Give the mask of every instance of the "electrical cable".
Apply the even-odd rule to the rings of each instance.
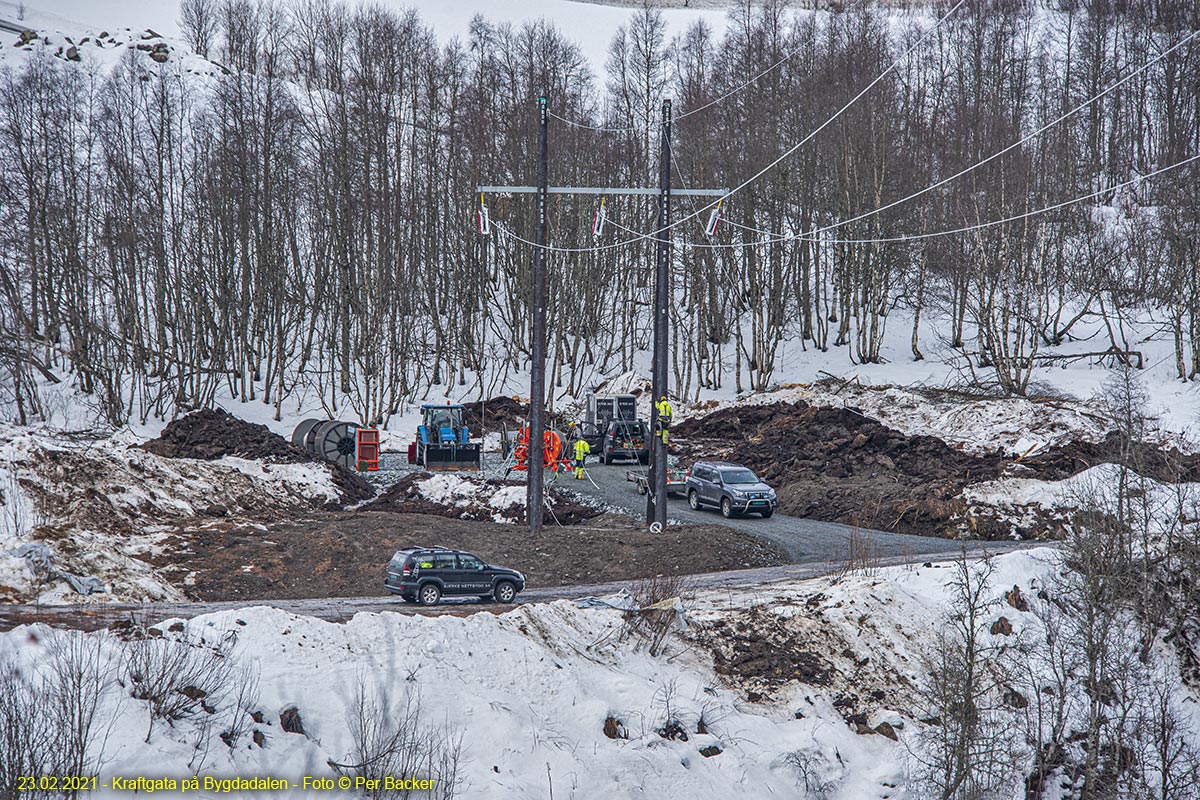
[[[791,156],[837,119],[888,75],[897,68],[935,31],[968,0],[959,0],[955,4],[886,68],[823,123],[808,134],[799,142],[790,147],[774,160],[717,200],[707,204],[694,212],[651,232],[644,233],[633,239],[602,245],[579,248],[566,248],[549,245],[542,245],[515,237],[517,241],[521,241],[549,252],[570,253],[600,252],[624,247],[643,239],[656,239],[658,235],[696,217],[744,189]]]
[[[747,231],[764,234],[783,240],[817,235],[871,217],[917,198],[972,172],[1035,138],[1118,88],[1144,72],[1159,61],[1200,34],[1198,29],[1105,89],[1018,140],[978,162],[909,195],[867,212],[814,229],[806,234],[786,234],[768,231],[736,223],[730,223]]]
[[[1200,153],[1120,183],[1074,198],[1008,217],[945,230],[876,238],[839,239],[821,238],[812,234],[781,237],[754,242],[708,244],[700,242],[672,242],[676,246],[700,249],[725,249],[761,245],[784,241],[807,241],[828,244],[875,244],[904,243],[945,236],[963,234],[1026,219],[1063,208],[1114,192],[1200,160]],[[505,235],[521,243],[536,246],[534,242],[524,239],[497,223],[497,227]],[[654,240],[652,236],[642,238]]]

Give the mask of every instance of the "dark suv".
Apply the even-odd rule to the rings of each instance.
[[[692,509],[697,510],[706,505],[719,506],[724,517],[728,518],[750,512],[760,513],[763,518],[770,518],[778,504],[776,492],[758,478],[752,470],[738,464],[727,462],[697,462],[692,468],[686,481],[687,498]]]
[[[608,464],[617,459],[635,459],[645,465],[649,460],[648,435],[647,426],[641,421],[615,420],[610,422],[601,441],[601,462]]]
[[[515,570],[489,565],[472,554],[439,546],[410,548],[396,552],[388,565],[384,584],[389,592],[400,595],[406,602],[416,602],[428,606],[436,605],[443,596],[463,596],[474,595],[484,599],[493,598],[500,603],[511,603],[526,584],[524,575]]]

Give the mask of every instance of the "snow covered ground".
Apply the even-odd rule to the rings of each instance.
[[[341,625],[264,608],[250,608],[156,625],[164,648],[235,640],[231,657],[259,672],[257,697],[238,708],[232,693],[212,698],[214,714],[199,712],[156,727],[147,744],[148,706],[114,683],[107,686],[100,719],[112,727],[104,747],[104,776],[252,775],[337,777],[328,762],[353,763],[356,695],[384,704],[382,719],[399,719],[409,697],[420,706],[420,725],[462,740],[459,773],[462,798],[589,798],[744,796],[750,786],[758,797],[922,797],[911,781],[909,751],[919,747],[922,726],[916,688],[922,680],[921,657],[948,611],[950,565],[940,564],[769,585],[758,591],[700,592],[688,602],[689,628],[671,635],[662,654],[651,655],[644,639],[623,636],[620,611],[578,607],[569,600],[465,617],[363,614]],[[709,647],[722,622],[782,628],[822,666],[809,680],[768,680],[769,688],[717,673]],[[997,557],[989,595],[996,600],[1014,584],[1033,596],[1057,569],[1052,551],[1038,550]],[[0,634],[0,655],[35,671],[44,668],[57,634],[38,625]],[[95,636],[115,668],[124,647],[115,634],[102,631]],[[1035,615],[997,606],[1018,632],[1036,627]],[[304,733],[284,732],[280,717],[295,708]],[[218,738],[241,715],[245,726],[231,747]],[[684,734],[665,739],[662,732],[672,720]],[[847,719],[861,714],[869,730]],[[320,796],[316,793],[287,792],[277,796]]]
[[[1200,484],[1189,483],[1165,484],[1124,470],[1113,464],[1100,464],[1061,481],[1048,481],[1029,478],[1009,477],[968,486],[963,492],[969,511],[978,514],[981,507],[997,512],[1000,518],[1009,520],[1014,527],[1034,526],[1038,519],[1056,518],[1068,527],[1075,511],[1097,505],[1103,510],[1109,510],[1121,494],[1122,483],[1137,521],[1132,522],[1133,528],[1155,538],[1178,534],[1182,529],[1195,533],[1200,522]]]

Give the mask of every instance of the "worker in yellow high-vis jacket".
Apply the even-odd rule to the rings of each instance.
[[[657,413],[657,433],[660,437],[664,445],[668,443],[668,433],[672,420],[673,414],[673,410],[667,396],[663,395],[655,404],[655,408]]]
[[[575,479],[582,480],[584,476],[584,466],[587,456],[591,451],[590,446],[584,438],[580,437],[574,444],[575,470]]]

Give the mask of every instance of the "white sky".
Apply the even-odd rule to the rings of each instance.
[[[383,0],[374,0],[382,5],[400,9],[416,7],[427,24],[432,26],[442,43],[454,35],[465,37],[471,17],[480,12],[490,20],[519,22],[540,17],[550,18],[567,37],[578,43],[600,74],[606,58],[608,44],[617,27],[633,13],[634,9],[556,0]],[[165,36],[178,36],[178,0],[25,0],[30,23],[42,27],[74,29],[70,22],[82,23],[85,28],[151,28]],[[714,9],[664,9],[670,36],[681,32],[695,19],[704,17],[716,32],[724,29],[726,11]],[[0,15],[15,19],[18,0],[0,0]]]

